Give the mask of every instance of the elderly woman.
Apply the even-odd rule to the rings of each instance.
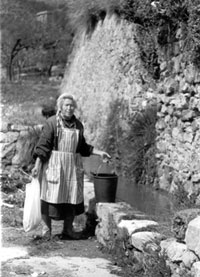
[[[35,177],[41,175],[41,210],[44,223],[42,234],[42,238],[47,239],[51,239],[51,219],[58,220],[64,220],[63,232],[59,236],[60,239],[82,239],[81,232],[74,232],[73,227],[73,221],[75,216],[84,212],[83,185],[83,178],[84,174],[82,160],[81,156],[99,155],[104,159],[110,159],[110,155],[108,153],[96,149],[85,141],[84,134],[84,129],[82,123],[78,120],[74,114],[77,105],[73,96],[66,94],[62,94],[57,100],[57,113],[48,119],[44,127],[38,143],[34,151],[34,156],[36,159],[35,165],[32,171],[32,176]]]

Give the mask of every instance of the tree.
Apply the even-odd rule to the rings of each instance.
[[[33,49],[37,52],[42,50],[45,54],[48,72],[50,72],[52,65],[61,61],[66,62],[67,57],[72,39],[72,33],[67,22],[65,7],[62,5],[60,10],[58,6],[51,6],[45,3],[27,0],[2,0],[1,11],[2,47],[2,65],[8,68],[9,78],[12,79],[12,74],[14,61],[20,58],[19,53],[23,50],[27,50],[27,55],[30,54],[28,50]],[[41,11],[47,11],[47,22],[38,21],[37,13]],[[39,58],[41,55],[34,55]]]
[[[14,1],[2,0],[1,16],[2,20],[1,22],[2,36],[2,60],[3,64],[7,66],[10,80],[12,77],[12,65],[15,58],[22,49],[27,49],[31,47],[35,47],[39,39],[37,29],[38,29],[38,25],[36,21],[34,9],[31,6],[29,1],[24,1],[20,0]]]

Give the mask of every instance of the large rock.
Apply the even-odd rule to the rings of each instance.
[[[138,232],[131,235],[131,244],[137,249],[143,252],[145,252],[149,249],[156,251],[158,251],[160,247],[159,248],[159,243],[164,237],[164,236],[157,232],[151,232],[145,231],[143,232]]]
[[[162,253],[165,253],[169,259],[170,261],[175,262],[181,262],[183,260],[183,256],[187,250],[187,246],[185,244],[177,242],[174,238],[172,238],[165,240],[161,241],[160,245],[161,247]]]
[[[196,218],[189,222],[185,237],[186,244],[188,248],[189,249],[193,251],[200,257],[200,216],[196,217]]]
[[[199,277],[200,275],[200,261],[195,263],[194,263],[192,267],[192,276],[197,277]]]
[[[184,252],[182,257],[182,261],[186,268],[187,267],[189,270],[193,264],[198,261],[198,257],[191,251],[188,251]]]

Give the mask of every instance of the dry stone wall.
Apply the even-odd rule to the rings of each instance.
[[[181,241],[173,237],[168,237],[161,233],[158,223],[156,221],[148,220],[147,216],[136,210],[126,203],[122,202],[116,203],[97,203],[96,207],[96,211],[98,218],[98,224],[96,228],[96,233],[97,239],[102,245],[110,250],[116,256],[118,252],[122,256],[127,257],[127,262],[126,266],[129,266],[133,275],[138,269],[141,264],[145,274],[147,271],[149,276],[166,276],[179,277],[184,276],[199,277],[200,271],[200,246],[199,242],[200,220],[200,216],[195,217],[187,223],[188,225],[185,230],[184,240]]]
[[[36,144],[42,129],[42,125],[30,126],[26,126],[10,124],[1,124],[0,133],[0,148],[1,166],[2,170],[1,174],[10,174],[18,168],[26,168],[32,164],[30,163],[34,161],[32,156],[33,150]]]
[[[157,98],[160,108],[158,114],[157,131],[158,135],[157,140],[157,145],[158,153],[157,152],[159,184],[161,188],[172,192],[180,185],[190,194],[195,193],[199,196],[200,184],[200,175],[199,171],[200,165],[200,84],[200,72],[191,64],[185,63],[184,54],[183,41],[181,38],[182,29],[180,28],[177,33],[179,37],[179,41],[175,43],[170,50],[168,47],[167,51],[171,50],[171,55],[170,59],[166,59],[167,55],[160,55],[161,81],[158,85],[157,92]],[[162,52],[163,53],[167,52],[165,48]]]
[[[108,121],[111,105],[116,102],[127,107],[130,114],[141,109],[150,102],[156,101],[159,107],[158,116],[158,121],[156,127],[157,133],[157,137],[156,141],[157,145],[157,163],[158,181],[160,188],[172,192],[180,185],[189,193],[199,195],[200,185],[200,104],[200,72],[195,69],[193,65],[185,63],[185,60],[181,27],[177,32],[177,41],[173,44],[168,45],[164,48],[157,47],[158,61],[160,65],[160,78],[156,81],[150,77],[141,60],[139,49],[135,39],[137,26],[128,23],[122,20],[118,20],[113,16],[110,18],[106,18],[103,23],[99,23],[91,38],[83,35],[78,44],[76,50],[67,70],[61,88],[61,92],[69,92],[76,95],[80,110],[80,115],[85,123],[86,134],[89,140],[96,145],[101,146],[106,129],[110,127]],[[114,115],[122,118],[122,126],[126,129],[126,116],[122,113]],[[200,202],[199,198],[196,202]]]
[[[61,91],[72,93],[77,97],[81,118],[85,121],[86,131],[91,142],[97,145],[101,145],[106,127],[108,125],[107,121],[110,114],[110,106],[117,102],[121,105],[125,105],[131,113],[141,107],[147,92],[153,97],[152,91],[155,87],[141,61],[138,47],[134,38],[135,26],[119,20],[114,17],[105,19],[103,23],[100,22],[91,37],[87,38],[84,34],[78,43],[74,57],[67,70],[62,84]],[[143,84],[143,80],[141,76],[148,82],[148,86]]]

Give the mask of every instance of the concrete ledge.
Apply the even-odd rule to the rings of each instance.
[[[96,232],[97,240],[105,246],[109,247],[109,245],[115,243],[111,241],[118,239],[116,238],[124,239],[128,237],[130,238],[130,242],[133,241],[131,237],[133,233],[144,231],[149,232],[145,239],[144,243],[148,243],[152,242],[153,236],[154,238],[155,229],[151,232],[148,230],[151,228],[155,228],[159,224],[156,222],[151,220],[147,220],[147,216],[141,212],[133,209],[130,205],[124,202],[119,202],[117,203],[97,203],[96,207],[96,211],[98,219],[98,224],[96,228]]]

